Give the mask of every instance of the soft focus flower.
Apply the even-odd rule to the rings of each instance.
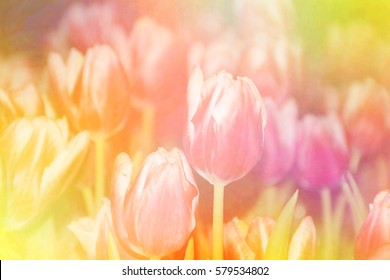
[[[242,221],[236,218],[224,225],[224,259],[239,260],[260,260],[264,258],[269,239],[275,227],[275,222],[273,219],[265,217],[255,217],[249,227]],[[302,220],[292,236],[291,240],[288,245],[288,259],[295,259],[306,260],[315,259],[317,243],[316,237],[317,235],[315,227],[312,218],[309,216],[305,216]]]
[[[258,35],[246,42],[242,52],[241,62],[238,71],[238,75],[244,75],[250,78],[264,97],[270,97],[279,104],[286,100],[289,97],[294,95],[300,82],[302,74],[301,49],[300,45],[296,42],[283,37],[272,38],[262,35]]]
[[[276,184],[286,176],[293,164],[295,159],[296,139],[298,124],[297,118],[298,116],[297,106],[294,100],[289,100],[279,107],[269,98],[265,99],[265,104],[267,111],[267,125],[265,129],[264,146],[264,151],[261,160],[256,166],[253,171],[254,176],[269,185]]]
[[[129,89],[125,73],[114,51],[109,46],[97,46],[88,50],[85,57],[77,51],[72,48],[66,61],[62,60],[61,55],[54,53],[50,54],[48,62],[49,75],[52,91],[52,99],[58,112],[66,116],[74,127],[78,130],[87,130],[93,133],[93,136],[103,136],[107,137],[121,129],[127,119],[129,108]]]
[[[82,217],[68,225],[68,229],[75,235],[86,253],[88,259],[102,260],[106,259],[119,258],[119,252],[120,248],[114,234],[112,221],[111,208],[111,202],[105,198],[103,200],[103,204],[100,209],[95,218],[87,217]]]
[[[281,34],[290,34],[293,29],[295,21],[295,13],[294,6],[291,0],[276,0],[272,1],[264,0],[235,0],[233,3],[234,12],[236,17],[237,23],[240,29],[241,33],[250,37],[254,34],[265,33],[269,36],[277,36]]]
[[[7,57],[0,57],[0,126],[18,117],[43,115],[44,109],[42,99],[35,85],[35,75],[33,69],[29,64],[28,58],[23,56]]]
[[[360,229],[355,240],[355,259],[390,259],[390,208],[390,191],[381,191],[375,198],[373,202],[370,206],[371,210],[366,220]]]
[[[266,111],[261,96],[252,82],[248,78],[242,77],[235,79],[229,74],[223,71],[204,81],[202,72],[199,67],[195,67],[191,75],[188,87],[188,121],[184,139],[184,148],[191,164],[195,170],[212,184],[226,185],[246,175],[260,159],[263,151],[263,143],[264,129],[266,122]]]
[[[129,49],[127,50],[129,58],[123,62],[130,80],[139,99],[157,105],[161,106],[161,102],[170,102],[174,99],[182,96],[180,85],[184,83],[185,71],[185,58],[184,47],[180,40],[180,36],[172,30],[149,17],[141,17],[134,24],[130,37]]]
[[[385,138],[389,131],[390,125],[390,101],[389,92],[383,87],[377,84],[372,79],[368,79],[361,82],[357,82],[351,85],[349,88],[342,111],[342,116],[348,139],[352,148],[353,148],[362,155],[368,155],[376,152],[382,148],[384,143]]]
[[[306,115],[301,121],[299,126],[295,165],[295,175],[299,183],[303,188],[312,189],[316,189],[324,187],[333,188],[339,186],[342,178],[348,169],[349,165],[349,151],[347,145],[343,128],[338,118],[334,114],[321,117],[317,117],[312,115]]]
[[[5,127],[0,137],[0,158],[3,163],[3,180],[0,181],[1,189],[5,194],[5,214],[3,224],[5,229],[14,229],[23,227],[45,210],[69,187],[84,161],[89,143],[89,137],[86,132],[82,132],[70,138],[66,120],[53,120],[43,117],[30,119],[24,118],[16,120]]]
[[[147,157],[140,173],[132,186],[130,186],[132,167],[131,159],[125,154],[120,154],[116,160],[112,184],[113,190],[112,211],[115,230],[123,246],[141,255],[151,258],[161,258],[177,251],[185,246],[196,224],[195,218],[198,202],[199,193],[193,178],[191,170],[182,152],[175,148],[168,152],[160,147],[158,150]]]
[[[231,32],[224,32],[224,33],[208,43],[195,42],[189,50],[188,61],[189,70],[192,71],[195,64],[200,66],[205,77],[208,78],[223,70],[227,72],[236,74],[241,58],[240,39]]]
[[[249,227],[246,237],[246,241],[251,249],[255,254],[255,260],[263,259],[266,249],[269,237],[276,222],[272,219],[267,217],[255,217],[252,221]]]
[[[233,220],[224,225],[224,259],[228,260],[243,259],[250,260],[255,258],[255,255],[247,243],[245,239],[248,229],[246,224],[242,221],[235,217]]]
[[[71,223],[68,227],[75,235],[81,244],[87,255],[87,259],[107,259],[109,256],[108,248],[109,244],[109,234],[111,234],[112,228],[112,220],[110,202],[104,198],[104,202],[99,211],[97,215],[94,219],[90,217],[83,217]]]
[[[70,5],[61,19],[56,30],[49,35],[49,43],[52,50],[61,51],[66,51],[72,48],[75,48],[84,53],[90,48],[96,45],[106,44],[111,46],[115,46],[115,37],[120,34],[125,35],[126,29],[130,29],[132,24],[134,11],[129,2],[118,0],[112,1],[96,1],[89,3],[84,3],[76,2]]]

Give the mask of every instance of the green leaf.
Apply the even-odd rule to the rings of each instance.
[[[264,257],[265,260],[284,260],[288,259],[288,255],[290,236],[291,226],[293,218],[298,197],[298,192],[297,190],[287,203],[283,209],[273,229],[269,239]]]

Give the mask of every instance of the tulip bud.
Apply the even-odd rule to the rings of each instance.
[[[390,101],[389,94],[385,88],[377,84],[372,80],[365,80],[364,82],[352,84],[349,90],[344,105],[342,115],[349,142],[353,148],[363,155],[371,154],[376,152],[382,148],[386,135],[389,131],[390,125],[390,118],[389,114],[390,108]]]
[[[229,260],[252,260],[255,258],[255,254],[251,249],[246,242],[245,238],[247,231],[247,226],[244,222],[239,220],[238,218],[234,218],[233,220],[228,223],[224,225],[224,259]]]
[[[267,125],[265,129],[264,151],[261,159],[252,172],[256,178],[269,185],[272,185],[277,183],[285,177],[292,167],[295,157],[296,139],[298,123],[297,118],[298,113],[295,101],[290,100],[278,108],[276,104],[270,99],[265,99],[265,104],[267,111]]]
[[[93,136],[108,136],[116,132],[121,129],[127,119],[129,99],[129,89],[124,71],[115,52],[109,46],[97,46],[88,50],[85,57],[77,51],[72,49],[65,63],[58,54],[52,53],[49,57],[48,67],[51,84],[53,91],[53,101],[59,113],[66,115],[76,129],[81,130],[87,130],[93,133]]]
[[[75,2],[69,5],[60,21],[57,29],[49,36],[48,40],[51,48],[59,51],[63,51],[70,47],[76,48],[84,53],[90,48],[100,44],[107,44],[112,46],[113,40],[113,36],[117,32],[123,32],[130,27],[133,21],[133,10],[130,3],[126,1],[94,1],[89,3]]]
[[[83,248],[87,254],[88,259],[108,259],[108,236],[112,227],[112,223],[110,202],[105,199],[103,204],[100,209],[95,219],[89,217],[85,217],[81,218],[76,221],[71,223],[68,227],[75,235],[81,244]]]
[[[383,191],[376,196],[372,205],[371,206],[371,210],[366,220],[360,229],[355,240],[355,259],[390,259],[389,249],[390,247],[390,192],[388,191]]]
[[[191,170],[182,152],[176,148],[168,152],[160,147],[158,150],[147,157],[134,185],[130,187],[131,168],[131,162],[127,154],[120,154],[115,161],[115,168],[112,181],[113,191],[112,211],[115,230],[122,243],[131,251],[149,258],[161,258],[172,253],[176,252],[185,246],[195,226],[195,217],[198,201],[199,193],[194,181]]]
[[[255,260],[263,259],[265,253],[269,238],[276,222],[273,219],[265,217],[256,217],[252,222],[250,226],[246,237],[246,241],[252,250],[255,254]]]
[[[343,128],[338,118],[334,115],[330,115],[323,117],[317,117],[310,115],[306,115],[303,119],[300,124],[298,135],[295,166],[295,175],[300,185],[304,188],[311,189],[315,189],[323,187],[334,188],[339,186],[342,178],[348,169],[349,163],[349,153],[345,137]]]
[[[26,225],[46,209],[70,186],[85,158],[90,138],[85,131],[70,139],[66,120],[51,120],[44,117],[40,117],[32,119],[19,119],[6,126],[0,136],[0,157],[3,162],[4,180],[0,181],[1,188],[5,193],[5,205],[4,228],[9,229],[17,229]]]
[[[266,110],[259,92],[251,81],[244,77],[239,77],[235,80],[230,74],[223,72],[204,81],[202,72],[199,67],[195,67],[191,75],[188,87],[188,115],[187,126],[184,137],[184,148],[192,166],[198,173],[212,184],[226,185],[245,176],[262,157],[264,129],[266,122]]]
[[[261,93],[262,97],[269,97],[279,104],[283,103],[288,97],[292,96],[297,89],[301,80],[302,72],[301,62],[302,53],[300,45],[296,42],[292,40],[288,40],[284,37],[272,38],[265,36],[257,36],[248,41],[242,51],[241,63],[238,71],[239,75],[244,75],[250,78]]]
[[[240,46],[238,38],[229,32],[226,32],[206,45],[199,42],[193,44],[190,49],[188,57],[190,70],[192,71],[194,65],[200,65],[206,78],[210,77],[218,73],[219,71],[224,70],[230,73],[236,73],[241,57]]]
[[[140,100],[159,105],[163,102],[170,104],[173,99],[182,97],[178,93],[177,89],[185,85],[185,79],[183,73],[185,73],[185,53],[182,45],[178,39],[180,37],[174,31],[162,25],[148,17],[141,17],[134,24],[130,39],[130,44],[129,51],[131,56],[128,61],[123,61],[128,74],[129,79],[132,80],[134,86]]]

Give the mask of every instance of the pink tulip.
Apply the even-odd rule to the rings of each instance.
[[[335,188],[339,185],[342,178],[348,169],[349,161],[349,153],[343,128],[338,118],[334,115],[330,115],[322,117],[318,117],[311,115],[306,115],[301,122],[299,126],[295,165],[295,175],[300,185],[304,188],[311,189],[315,189],[323,187]]]
[[[184,148],[192,166],[196,171],[212,184],[226,185],[245,176],[260,159],[263,151],[263,140],[266,121],[266,110],[260,94],[254,85],[248,78],[242,77],[235,79],[229,74],[223,71],[204,81],[202,72],[199,67],[195,67],[191,75],[188,87],[188,121],[184,139]]]
[[[104,1],[88,3],[84,3],[76,2],[70,5],[64,14],[60,21],[57,29],[53,33],[48,36],[50,48],[59,51],[66,51],[74,47],[84,53],[90,48],[97,45],[106,44],[114,46],[115,37],[120,33],[124,35],[131,26],[134,18],[134,9],[130,3],[125,1],[116,0],[112,1]]]
[[[109,46],[97,46],[88,50],[85,57],[77,51],[72,49],[66,61],[63,61],[59,54],[53,53],[49,56],[48,66],[50,82],[53,92],[52,96],[54,104],[59,113],[66,115],[76,130],[87,130],[92,132],[96,136],[108,136],[120,130],[126,121],[128,113],[129,95],[130,91],[127,83],[125,73],[115,52]]]
[[[224,32],[223,34],[207,44],[199,42],[194,43],[189,50],[188,59],[189,70],[192,71],[194,65],[199,65],[203,69],[203,73],[206,78],[210,77],[218,73],[219,71],[224,70],[230,73],[235,73],[237,72],[241,57],[240,46],[240,39],[231,32]]]
[[[300,82],[302,73],[301,60],[301,49],[299,44],[284,37],[278,37],[276,38],[259,35],[247,41],[242,51],[241,62],[238,71],[238,75],[244,75],[250,78],[259,90],[263,97],[270,97],[279,104],[283,103],[286,99],[294,94],[298,87]]]
[[[127,60],[123,62],[127,72],[129,80],[131,80],[134,87],[135,92],[142,101],[156,104],[161,106],[161,102],[171,103],[173,99],[178,98],[183,95],[178,96],[178,88],[185,87],[185,60],[183,44],[181,43],[179,35],[169,28],[148,17],[142,17],[135,22],[131,33],[128,52],[129,56]]]
[[[172,253],[176,252],[185,246],[196,225],[195,217],[198,201],[199,193],[193,178],[191,170],[182,152],[178,149],[174,149],[168,152],[160,147],[158,150],[147,157],[140,173],[132,187],[130,183],[132,166],[129,157],[125,154],[121,154],[116,158],[113,180],[113,198],[112,205],[113,219],[115,230],[123,245],[132,251],[149,258],[161,258]]]
[[[372,80],[369,79],[362,82],[352,84],[350,87],[343,107],[342,116],[349,141],[352,147],[358,151],[362,155],[368,155],[379,151],[383,146],[386,135],[389,131],[390,125],[390,103],[389,92],[383,87],[377,84]]]
[[[294,100],[290,100],[281,106],[279,108],[271,99],[267,98],[265,102],[268,117],[267,121],[267,125],[265,129],[264,151],[261,159],[252,172],[256,178],[269,185],[276,184],[286,176],[292,167],[295,157],[296,139],[298,123],[297,119],[298,115],[297,106]]]
[[[234,0],[233,10],[239,27],[242,34],[250,37],[259,33],[267,34],[269,36],[277,36],[281,34],[287,34],[291,32],[294,25],[294,21],[296,17],[294,8],[293,1],[289,0],[275,0],[271,1],[265,0]]]
[[[355,259],[390,259],[389,249],[390,249],[390,191],[383,191],[375,197],[373,204],[370,204],[371,210],[367,218],[357,235],[355,241]]]

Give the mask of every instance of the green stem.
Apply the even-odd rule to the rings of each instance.
[[[334,258],[333,235],[332,217],[331,202],[331,197],[330,190],[326,188],[325,187],[321,194],[322,209],[323,221],[323,232],[322,236],[323,240],[322,253],[323,253],[322,258],[325,259],[329,260]]]
[[[100,137],[95,140],[95,209],[96,213],[99,209],[105,192],[105,139],[102,137]]]
[[[223,214],[224,192],[224,186],[215,184],[214,187],[214,192],[213,215],[213,238],[212,255],[214,260],[223,260]]]

